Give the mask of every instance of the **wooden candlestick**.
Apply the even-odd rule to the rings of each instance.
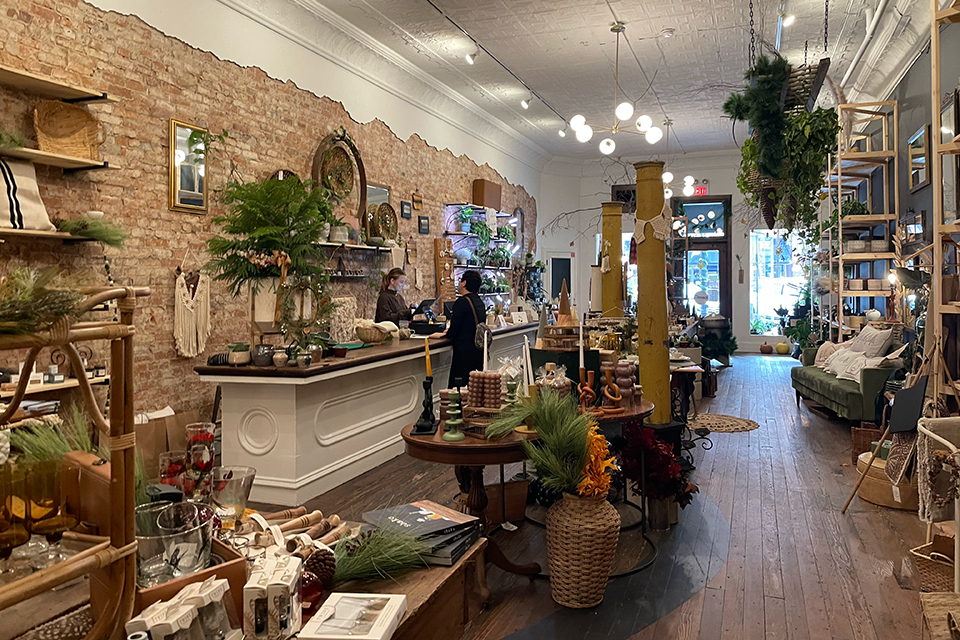
[[[579,370],[580,378],[580,383],[578,387],[581,411],[589,412],[597,398],[597,396],[593,388],[595,380],[595,373],[593,370],[587,371],[582,365]]]
[[[286,522],[279,526],[281,532],[287,532],[295,530],[309,528],[319,523],[323,518],[323,514],[318,509],[308,514]]]

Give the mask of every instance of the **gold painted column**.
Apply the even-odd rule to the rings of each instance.
[[[601,249],[601,253],[606,245],[609,255],[610,271],[601,275],[602,289],[602,317],[623,317],[622,252],[622,202],[602,202],[602,235],[603,245]]]
[[[639,367],[644,396],[656,405],[649,422],[653,424],[670,424],[671,416],[668,328],[668,303],[667,299],[665,243],[654,236],[654,226],[647,224],[644,229],[645,240],[637,244],[638,298],[637,311]],[[662,179],[664,163],[650,161],[636,163],[637,177],[637,220],[650,220],[660,216],[664,205],[664,189]]]

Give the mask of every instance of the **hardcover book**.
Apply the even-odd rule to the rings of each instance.
[[[363,513],[363,521],[385,529],[405,532],[423,540],[478,526],[479,522],[477,518],[442,506],[430,501],[418,501],[413,503]]]

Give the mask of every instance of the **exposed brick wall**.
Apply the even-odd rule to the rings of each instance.
[[[205,258],[205,242],[212,232],[211,217],[222,209],[214,202],[211,214],[201,216],[168,211],[168,131],[170,118],[230,133],[223,152],[208,168],[207,177],[213,187],[222,186],[232,165],[245,180],[263,179],[282,167],[308,177],[316,144],[337,127],[344,125],[362,150],[369,182],[391,186],[393,207],[419,189],[425,207],[410,220],[400,220],[403,237],[417,237],[425,297],[435,288],[432,236],[417,236],[417,214],[430,215],[433,236],[443,231],[442,203],[469,201],[474,178],[484,178],[503,184],[503,211],[524,208],[526,229],[536,229],[536,203],[523,188],[509,184],[491,168],[431,147],[416,135],[404,143],[381,121],[356,124],[339,103],[270,78],[258,68],[242,68],[167,36],[135,18],[102,11],[78,0],[4,0],[0,15],[0,63],[109,93],[120,99],[120,103],[89,106],[105,128],[101,157],[120,169],[63,175],[61,170],[37,167],[41,193],[51,215],[68,219],[90,209],[102,209],[109,220],[124,227],[130,235],[124,250],[105,249],[96,243],[68,245],[46,241],[10,241],[0,246],[0,273],[18,265],[58,265],[93,282],[104,283],[103,255],[108,254],[117,283],[151,286],[154,294],[140,305],[135,319],[138,329],[136,360],[137,410],[153,410],[169,404],[181,410],[211,403],[213,388],[197,381],[191,369],[227,343],[248,336],[248,303],[215,286],[212,296],[213,331],[205,355],[192,359],[176,357],[172,333],[175,269],[188,252],[187,268],[196,268]],[[0,86],[0,126],[32,136],[32,110],[37,98]],[[338,214],[351,219],[357,204],[347,202]],[[339,289],[361,291],[362,284],[339,285]],[[15,358],[0,356],[0,364],[15,365]]]

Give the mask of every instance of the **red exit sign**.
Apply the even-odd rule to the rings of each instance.
[[[708,195],[707,190],[707,186],[694,186],[694,196],[704,196]]]

